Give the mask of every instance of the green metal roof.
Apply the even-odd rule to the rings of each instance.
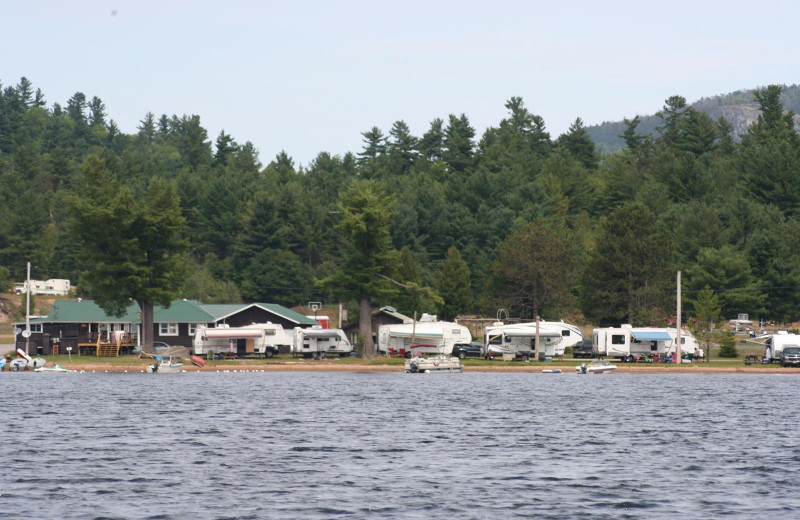
[[[139,313],[140,309],[137,303],[132,301],[121,317],[111,316],[107,315],[103,309],[92,300],[58,300],[55,301],[45,322],[56,323],[77,323],[84,322],[99,323],[103,322],[110,323],[136,323],[140,322]]]
[[[154,307],[154,323],[212,323],[237,313],[251,306],[256,306],[300,325],[316,325],[316,321],[292,310],[277,304],[256,303],[248,304],[204,304],[194,300],[175,300],[168,309],[158,305]],[[92,300],[58,300],[53,303],[48,317],[32,318],[30,323],[141,323],[140,309],[137,303],[132,301],[121,317],[109,316]]]
[[[214,317],[210,313],[203,309],[202,305],[197,300],[178,300],[171,302],[170,308],[165,308],[161,306],[154,306],[154,323],[209,323],[214,321]]]

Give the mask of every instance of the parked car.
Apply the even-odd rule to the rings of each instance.
[[[800,365],[800,347],[791,346],[787,346],[783,348],[781,353],[780,360],[781,366],[785,367],[788,366],[796,366]]]
[[[593,344],[592,339],[585,339],[577,344],[573,346],[573,358],[594,358]]]
[[[452,355],[456,356],[463,360],[466,356],[474,357],[483,357],[485,354],[484,344],[474,341],[469,343],[461,343],[453,345]]]

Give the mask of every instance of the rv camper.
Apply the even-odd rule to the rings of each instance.
[[[791,334],[786,331],[778,331],[776,334],[772,334],[765,337],[764,340],[765,349],[764,358],[770,362],[779,361],[784,348],[789,346],[796,347],[800,346],[800,335],[795,334]]]
[[[673,355],[676,351],[677,330],[671,328],[635,327],[625,324],[618,328],[599,328],[593,330],[593,347],[595,355],[602,357],[614,357],[627,362],[632,362],[636,356],[648,356],[656,354],[662,356]],[[693,355],[698,345],[691,332],[681,329],[681,353]]]
[[[484,342],[487,352],[495,354],[510,354],[526,360],[535,353],[536,332],[537,324],[533,322],[514,324],[505,324],[496,321],[493,325],[484,329]],[[584,338],[580,327],[563,322],[539,321],[538,328],[540,356],[549,357],[563,356],[565,349],[580,343]]]
[[[285,332],[281,325],[269,323],[253,324],[242,327],[229,327],[225,325],[214,328],[210,328],[201,326],[197,328],[193,342],[193,352],[198,355],[231,354],[242,357],[252,354],[272,357],[282,350],[286,352],[291,350],[294,341],[293,334]]]
[[[353,352],[353,346],[348,340],[342,329],[328,329],[320,327],[305,328],[295,327],[294,332],[293,353],[304,357],[323,358],[329,355],[338,355],[341,357],[350,356]]]
[[[412,350],[424,353],[439,353],[450,355],[455,344],[472,342],[472,336],[466,326],[451,322],[437,321],[435,316],[423,314],[419,321],[409,323],[381,325],[378,329],[378,340],[377,349],[379,353],[411,357]]]

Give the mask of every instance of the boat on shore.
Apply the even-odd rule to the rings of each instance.
[[[147,373],[180,373],[182,370],[183,364],[170,357],[164,359],[158,360],[152,365],[147,365]]]
[[[597,374],[610,373],[617,369],[617,366],[606,360],[595,360],[588,364],[584,363],[576,367],[576,372],[583,374]]]
[[[463,365],[458,357],[440,354],[430,357],[424,357],[418,353],[405,362],[405,373],[459,373],[463,371]]]

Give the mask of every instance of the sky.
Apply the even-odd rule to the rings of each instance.
[[[65,103],[76,91],[102,99],[109,115],[125,133],[135,133],[145,114],[198,115],[212,143],[223,130],[241,144],[251,141],[265,166],[283,150],[299,165],[307,166],[320,152],[341,155],[363,151],[363,133],[377,126],[387,135],[395,121],[402,120],[420,137],[436,118],[465,114],[479,136],[507,116],[506,100],[521,96],[529,111],[542,117],[551,136],[556,139],[580,116],[586,126],[657,112],[671,95],[683,95],[690,103],[701,98],[772,84],[798,84],[800,53],[800,3],[786,0],[738,1],[674,0],[668,3],[635,1],[443,0],[366,1],[122,0],[27,0],[5,3],[0,16],[0,80],[4,87],[17,84],[23,75],[44,92],[48,106]]]

